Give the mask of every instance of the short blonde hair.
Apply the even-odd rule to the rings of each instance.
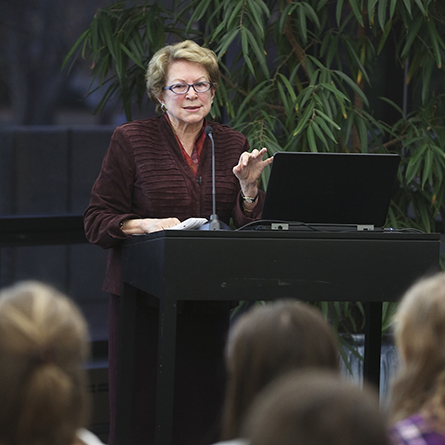
[[[215,91],[218,86],[220,75],[217,58],[215,53],[209,49],[205,48],[190,40],[186,40],[175,44],[166,46],[155,53],[149,62],[145,77],[147,92],[151,100],[157,104],[157,97],[162,91],[165,86],[168,69],[171,63],[176,60],[183,60],[203,66],[206,70],[209,76],[209,80],[213,85]]]
[[[64,295],[52,287],[30,280],[0,291],[0,442],[5,444],[28,445],[42,444],[53,445],[71,445],[75,440],[77,429],[84,426],[89,412],[89,404],[85,372],[82,367],[89,353],[88,333],[86,321],[75,304]]]

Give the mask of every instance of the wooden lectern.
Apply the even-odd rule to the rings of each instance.
[[[365,377],[378,385],[380,368],[381,321],[381,303],[385,301],[397,301],[408,287],[419,277],[439,270],[439,234],[377,232],[203,231],[181,231],[169,230],[149,235],[133,237],[124,243],[122,263],[122,326],[119,330],[123,347],[118,366],[117,445],[134,445],[131,436],[132,400],[131,391],[132,370],[136,359],[134,352],[136,288],[159,299],[159,348],[156,417],[156,445],[172,445],[172,423],[174,388],[176,316],[177,302],[187,300],[270,300],[289,297],[307,301],[363,301],[368,309],[364,369]]]

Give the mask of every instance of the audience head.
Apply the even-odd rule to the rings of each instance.
[[[445,424],[445,278],[445,273],[440,273],[418,281],[407,291],[398,306],[394,319],[395,342],[400,356],[401,366],[393,385],[391,398],[393,422],[400,420],[422,410],[429,412]]]
[[[251,445],[389,445],[386,426],[379,409],[378,397],[374,390],[366,386],[362,389],[355,384],[346,382],[339,374],[326,371],[313,370],[289,373],[270,384],[258,397],[249,412],[243,430],[242,436],[248,439]]]
[[[36,282],[23,282],[0,291],[0,443],[7,445],[71,445],[75,442],[76,430],[85,425],[86,416],[88,411],[88,398],[84,372],[82,366],[88,354],[88,334],[86,322],[77,307],[65,296],[52,287]]]
[[[292,370],[311,367],[339,370],[337,344],[331,328],[318,309],[303,302],[292,300],[285,300],[255,306],[248,312],[242,315],[233,328],[227,344],[226,363],[228,378],[223,414],[222,434],[225,439],[232,439],[239,436],[241,424],[248,408],[256,395],[275,378]]]

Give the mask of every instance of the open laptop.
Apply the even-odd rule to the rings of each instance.
[[[289,225],[283,226],[283,222],[292,223],[293,227],[308,227],[322,229],[348,228],[358,230],[374,230],[382,227],[385,223],[400,160],[399,155],[395,154],[280,152],[275,154],[269,179],[261,221],[268,220],[270,227],[262,226],[271,229],[290,229]]]

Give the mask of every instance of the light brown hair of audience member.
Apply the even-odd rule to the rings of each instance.
[[[0,291],[0,443],[7,445],[70,445],[77,443],[76,430],[84,426],[88,412],[88,396],[84,372],[82,366],[88,354],[88,332],[86,322],[77,307],[65,296],[53,288],[37,282],[23,282]]]
[[[234,327],[226,348],[227,386],[222,419],[222,437],[226,440],[238,437],[240,432],[240,426],[247,411],[255,396],[269,383],[275,378],[291,370],[309,367],[320,367],[338,371],[339,367],[337,343],[332,330],[318,309],[300,301],[284,300],[255,307],[241,317]]]
[[[394,318],[395,343],[401,360],[401,367],[395,378],[391,395],[391,415],[393,423],[421,411],[429,418],[433,418],[445,429],[445,278],[445,273],[440,273],[434,276],[422,279],[413,285],[406,293],[400,302]]]
[[[374,390],[366,386],[362,389],[356,385],[342,380],[340,375],[318,370],[291,373],[275,381],[260,394],[253,404],[246,421],[242,436],[249,439],[251,445],[389,445],[386,425],[379,409],[378,397]]]

